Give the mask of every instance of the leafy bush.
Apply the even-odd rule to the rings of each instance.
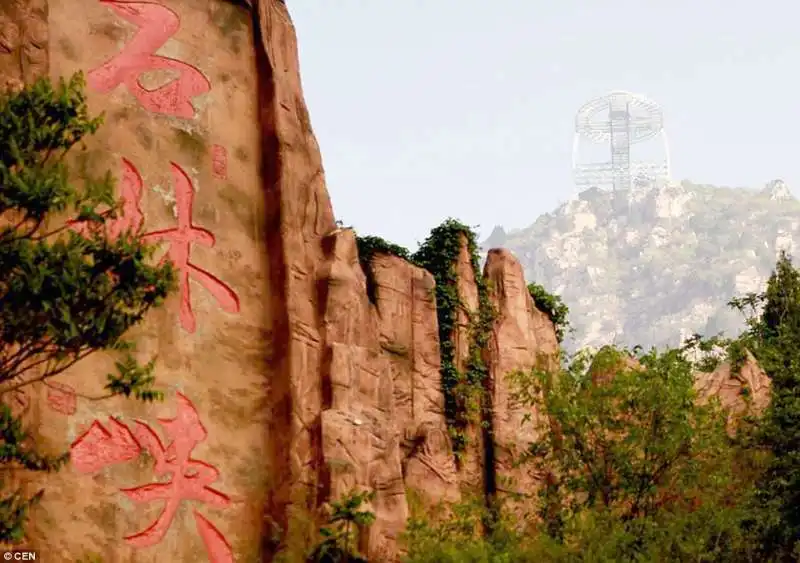
[[[360,265],[366,277],[367,285],[367,293],[369,298],[372,303],[376,303],[376,284],[371,264],[373,257],[380,254],[391,255],[396,256],[411,261],[411,256],[408,250],[402,247],[377,236],[356,236],[356,240]]]
[[[433,230],[413,256],[414,263],[428,270],[434,277],[440,348],[442,386],[445,399],[445,415],[453,442],[454,451],[459,454],[465,449],[467,442],[466,428],[470,423],[484,420],[489,416],[486,410],[484,388],[488,374],[488,369],[484,361],[484,352],[488,345],[491,328],[495,313],[489,300],[487,284],[479,268],[478,248],[475,231],[455,219],[448,219]],[[478,311],[470,311],[462,301],[458,289],[459,280],[456,267],[463,242],[465,242],[478,294]],[[459,313],[465,314],[469,322],[468,328],[470,340],[466,369],[462,372],[456,365],[454,334],[458,323]]]
[[[536,307],[547,315],[555,327],[558,341],[562,342],[566,332],[569,328],[568,316],[569,312],[567,305],[563,303],[560,296],[549,293],[541,285],[534,283],[530,283],[527,287]]]
[[[368,563],[358,551],[358,531],[364,529],[374,522],[376,516],[370,511],[359,509],[363,502],[373,500],[374,493],[364,492],[358,493],[352,492],[339,501],[334,501],[331,505],[331,512],[327,526],[320,529],[320,533],[325,539],[317,545],[307,559],[307,563]]]
[[[533,529],[527,530],[518,521],[506,514],[493,515],[492,532],[487,535],[481,533],[482,526],[490,516],[482,499],[472,497],[449,507],[438,506],[431,510],[414,501],[413,496],[410,503],[411,517],[406,531],[401,539],[408,552],[403,563],[518,563],[550,561],[563,550],[557,544],[538,534]]]

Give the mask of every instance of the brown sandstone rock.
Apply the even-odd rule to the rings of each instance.
[[[48,27],[48,0],[4,0],[0,5],[0,75],[11,89],[16,89],[19,83],[32,81],[48,74],[48,50],[49,46]]]
[[[479,295],[466,237],[461,235],[460,251],[455,265],[458,292],[462,307],[457,311],[456,322],[453,338],[456,368],[463,373],[467,370],[471,341],[470,316],[478,315],[479,305]],[[480,422],[480,410],[478,405],[471,405],[472,412],[466,415],[472,420],[464,431],[467,443],[466,449],[461,455],[458,468],[460,485],[473,493],[481,493],[484,487],[485,439]],[[468,407],[462,404],[458,407],[464,413]]]
[[[760,414],[769,405],[771,383],[769,378],[759,365],[756,359],[748,350],[740,369],[732,374],[731,363],[727,361],[722,363],[712,372],[699,372],[695,374],[695,387],[702,402],[706,401],[713,396],[718,398],[722,407],[729,409],[731,416],[730,423],[732,428],[736,417],[746,414]]]
[[[269,561],[278,543],[304,534],[302,515],[318,516],[318,508],[355,488],[374,490],[375,524],[366,532],[364,546],[374,560],[391,561],[407,517],[406,490],[421,488],[431,502],[459,499],[459,485],[484,491],[485,436],[478,423],[467,429],[471,445],[457,474],[444,422],[437,323],[431,275],[393,256],[374,257],[377,303],[370,305],[352,231],[336,228],[321,161],[302,93],[295,32],[283,1],[157,0],[147,3],[83,0],[14,0],[0,5],[0,88],[49,73],[53,79],[81,70],[89,77],[89,100],[93,113],[107,112],[106,124],[91,142],[85,164],[92,172],[116,171],[132,215],[176,259],[174,229],[178,224],[196,234],[184,272],[194,272],[174,298],[132,333],[142,361],[157,353],[156,375],[167,394],[164,404],[144,404],[122,399],[91,401],[85,397],[100,395],[113,358],[102,356],[85,361],[59,379],[60,386],[31,388],[8,399],[22,412],[45,448],[57,453],[73,445],[72,466],[56,474],[22,479],[28,490],[47,489],[41,506],[34,515],[28,544],[49,560],[74,560],[94,551],[108,561]],[[498,313],[488,357],[499,475],[515,477],[508,454],[528,436],[518,428],[522,413],[510,400],[504,374],[532,366],[541,354],[553,361],[558,349],[552,324],[530,301],[519,265],[506,251],[491,251],[486,268]],[[468,312],[478,311],[477,289],[465,240],[456,266],[462,302],[454,337],[458,368],[465,369],[470,343]],[[136,488],[159,482],[160,497]],[[130,54],[132,40],[152,58]],[[763,394],[756,371],[752,373],[754,393]]]
[[[460,497],[456,476],[453,454],[444,419],[444,403],[441,384],[438,327],[433,278],[430,273],[397,257],[389,255],[375,255],[372,260],[371,265],[376,285],[376,306],[380,343],[394,382],[394,424],[402,434],[403,463],[405,488],[419,492],[428,502],[455,501]]]
[[[488,361],[491,384],[491,401],[493,414],[492,429],[494,438],[495,462],[499,492],[513,492],[529,495],[534,494],[537,484],[524,470],[512,467],[514,458],[536,438],[537,413],[531,413],[534,417],[531,422],[522,423],[528,410],[515,403],[506,376],[514,371],[529,370],[535,366],[545,369],[552,369],[558,366],[559,347],[553,324],[545,314],[536,308],[528,291],[520,263],[509,251],[502,249],[489,250],[484,270],[484,274],[488,281],[489,298],[496,312],[488,356]]]
[[[317,270],[325,259],[321,238],[335,230],[335,221],[325,185],[319,148],[311,128],[300,80],[296,35],[284,2],[275,0],[262,0],[255,3],[256,64],[252,72],[258,76],[261,150],[258,154],[267,209],[266,252],[272,266],[272,278],[278,287],[267,307],[278,319],[272,335],[277,355],[272,358],[274,371],[267,398],[272,414],[267,431],[272,437],[270,464],[275,485],[268,511],[281,527],[291,534],[293,525],[287,519],[291,507],[310,511],[315,509],[318,489],[324,485],[319,482],[320,458],[319,444],[322,392],[321,363],[326,350],[321,331],[321,317],[324,305],[319,299]]]
[[[87,74],[89,102],[93,113],[106,112],[106,124],[90,142],[87,165],[92,172],[112,171],[139,201],[132,202],[146,232],[161,233],[164,251],[174,252],[169,235],[176,224],[205,229],[216,238],[190,244],[189,263],[214,277],[192,274],[178,295],[133,333],[142,360],[158,353],[156,376],[168,393],[164,404],[147,405],[124,400],[94,401],[57,398],[43,388],[28,390],[29,419],[44,446],[57,453],[72,444],[83,460],[110,451],[120,462],[92,474],[83,474],[77,465],[29,483],[47,489],[41,507],[34,516],[28,543],[47,559],[73,560],[94,551],[109,561],[198,561],[259,560],[264,554],[265,519],[288,529],[289,507],[316,508],[321,487],[322,360],[329,351],[322,337],[324,305],[318,295],[318,269],[325,256],[321,238],[336,226],[324,182],[319,151],[310,126],[300,84],[295,34],[283,1],[260,1],[254,14],[225,0],[135,3],[64,0],[50,3],[47,19],[37,2],[16,0],[0,6],[0,80],[31,80],[49,57],[51,78],[66,77],[79,70]],[[155,482],[159,472],[146,457],[130,457],[146,449],[158,459],[161,445],[126,439],[141,428],[134,420],[141,419],[165,447],[172,474],[162,474],[165,492],[157,500],[122,490]],[[58,379],[84,395],[100,395],[111,358],[100,357],[84,362]],[[198,469],[187,459],[168,453],[176,448],[207,464],[202,482],[210,491],[181,497],[177,483]],[[150,59],[131,55],[131,41],[152,55]],[[376,487],[392,480],[376,470]],[[177,416],[184,422],[170,426],[158,422]],[[167,498],[165,519],[157,520]]]
[[[16,77],[30,82],[35,66],[49,61],[50,77],[57,79],[81,70],[88,79],[87,93],[92,113],[106,112],[105,124],[89,142],[84,163],[92,173],[113,172],[119,179],[119,194],[128,198],[124,221],[139,224],[187,276],[178,294],[131,334],[141,361],[157,355],[156,376],[167,396],[163,403],[148,404],[122,399],[91,401],[83,396],[102,396],[106,373],[114,369],[107,355],[88,359],[57,379],[70,387],[29,389],[29,422],[37,429],[41,445],[55,453],[71,447],[78,462],[55,474],[37,477],[30,487],[44,486],[45,495],[31,522],[30,543],[44,560],[73,561],[95,551],[107,561],[197,561],[254,560],[262,551],[262,523],[270,495],[281,498],[280,461],[290,458],[281,441],[290,434],[287,414],[301,410],[288,408],[279,394],[289,375],[284,358],[288,339],[282,233],[292,229],[281,206],[303,200],[297,195],[312,187],[290,149],[280,152],[269,141],[303,129],[297,120],[259,119],[259,110],[268,115],[277,104],[259,103],[288,88],[297,97],[299,81],[283,80],[277,87],[268,73],[259,84],[251,14],[223,1],[195,2],[179,0],[139,3],[61,0],[49,3],[48,17],[35,25],[29,21],[39,8],[15,16],[28,65]],[[284,48],[272,60],[287,69],[296,64],[284,47],[294,41],[290,27],[273,25],[270,49]],[[193,234],[186,257],[179,249],[177,227]],[[130,46],[134,40],[154,58],[132,57]],[[293,149],[308,163],[315,144]],[[9,66],[0,61],[0,78],[9,78]],[[156,483],[152,493],[138,487]],[[48,51],[37,59],[38,47]],[[269,9],[280,14],[280,3]]]
[[[364,542],[365,550],[373,557],[393,552],[408,515],[401,465],[400,433],[394,421],[395,398],[393,378],[387,361],[378,343],[376,318],[366,294],[366,280],[359,263],[354,234],[349,230],[338,230],[325,239],[323,247],[327,250],[325,265],[318,274],[324,297],[323,332],[328,354],[322,366],[323,389],[329,388],[330,392],[323,392],[324,409],[321,414],[322,438],[322,460],[327,471],[328,481],[323,483],[331,499],[338,499],[354,490],[372,490],[376,494],[371,506],[363,506],[376,514],[376,520]]]

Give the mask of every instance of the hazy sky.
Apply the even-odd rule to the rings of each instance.
[[[376,234],[413,248],[442,220],[450,215],[476,226],[484,238],[497,223],[507,228],[525,227],[573,193],[571,174],[572,135],[575,111],[587,100],[617,89],[644,94],[662,105],[671,149],[673,178],[725,185],[760,186],[779,176],[799,195],[800,170],[800,5],[791,0],[557,0],[293,0],[287,2],[298,32],[303,83],[337,217],[363,234]]]

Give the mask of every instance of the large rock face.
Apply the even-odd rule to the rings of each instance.
[[[452,450],[444,419],[444,401],[441,387],[439,342],[433,277],[430,273],[394,256],[378,255],[373,258],[371,265],[376,285],[376,309],[380,343],[394,384],[393,421],[402,436],[402,459],[405,488],[419,492],[432,503],[458,500],[460,495]]]
[[[46,74],[55,79],[80,71],[86,73],[91,110],[106,113],[106,124],[74,161],[77,173],[116,171],[125,212],[110,231],[139,226],[181,273],[179,293],[131,334],[142,360],[157,356],[156,375],[167,396],[163,403],[145,404],[127,400],[97,400],[114,357],[91,357],[49,385],[3,396],[33,429],[40,444],[55,452],[71,449],[71,464],[63,471],[47,476],[21,475],[17,482],[30,491],[45,487],[43,502],[33,515],[26,544],[48,560],[71,561],[93,553],[108,561],[270,561],[280,548],[302,545],[320,522],[326,504],[357,488],[373,491],[374,523],[361,539],[372,561],[393,561],[409,511],[405,494],[414,489],[429,503],[457,501],[465,489],[485,494],[507,478],[528,489],[537,485],[511,467],[511,455],[532,437],[519,425],[524,414],[511,400],[505,374],[541,363],[553,366],[559,353],[553,325],[531,302],[519,263],[506,251],[491,251],[485,273],[492,289],[488,297],[498,311],[486,360],[489,366],[490,432],[477,424],[468,429],[472,445],[457,468],[445,422],[434,284],[431,274],[398,258],[377,254],[370,263],[376,291],[368,293],[353,232],[336,226],[300,82],[296,38],[285,4],[279,0],[234,3],[223,0],[58,0],[14,0],[0,5],[0,84],[21,84]],[[477,311],[480,296],[465,242],[456,264],[463,308],[453,338],[458,366],[464,368],[470,348],[469,316]]]
[[[92,401],[83,397],[103,395],[104,374],[113,369],[109,357],[90,358],[60,378],[56,387],[28,389],[28,419],[39,431],[42,443],[58,452],[70,447],[74,459],[67,469],[43,479],[46,495],[29,528],[31,544],[46,558],[67,562],[95,551],[108,561],[211,561],[252,560],[260,556],[263,515],[280,470],[288,424],[280,423],[281,432],[272,431],[280,414],[277,396],[290,373],[282,357],[288,336],[284,255],[290,243],[281,231],[299,232],[303,216],[280,208],[299,199],[297,186],[310,182],[315,172],[309,161],[319,156],[310,142],[283,152],[270,144],[277,134],[287,141],[303,132],[298,117],[279,117],[280,95],[293,99],[288,108],[296,110],[297,81],[273,79],[264,60],[269,59],[289,75],[296,64],[289,49],[294,41],[282,4],[264,6],[262,29],[273,34],[256,49],[251,15],[245,9],[220,1],[106,2],[74,0],[3,2],[1,29],[9,42],[0,69],[25,81],[46,73],[55,79],[81,70],[86,76],[91,111],[106,113],[105,125],[75,159],[75,171],[115,172],[125,212],[111,230],[140,226],[148,240],[160,243],[165,257],[174,261],[180,273],[179,294],[132,334],[142,360],[158,356],[156,374],[166,391],[166,401],[152,406],[121,400]],[[320,222],[333,222],[329,204],[318,205]],[[289,168],[308,176],[284,178],[282,170]]]
[[[773,181],[763,190],[737,189],[693,184],[689,182],[650,185],[614,194],[590,188],[526,228],[507,232],[497,228],[484,246],[502,244],[520,259],[527,278],[560,295],[570,310],[570,320],[576,333],[565,341],[566,348],[599,347],[613,343],[629,346],[674,346],[695,332],[711,336],[723,330],[727,336],[736,336],[744,327],[741,315],[727,306],[728,299],[763,289],[781,249],[794,250],[800,234],[800,201],[792,197],[784,182]]]
[[[537,485],[525,470],[513,467],[514,458],[527,448],[536,438],[535,428],[539,425],[535,419],[530,424],[523,421],[527,411],[513,401],[513,391],[507,382],[506,375],[518,370],[528,370],[532,368],[553,369],[557,367],[559,348],[553,325],[547,316],[536,308],[528,291],[520,263],[508,250],[496,249],[489,251],[484,271],[489,287],[489,296],[496,313],[488,354],[492,412],[492,434],[494,441],[494,461],[498,493],[512,492],[524,495],[532,495]],[[542,413],[532,413],[536,417]]]
[[[119,400],[94,401],[113,358],[90,359],[48,386],[12,397],[45,446],[55,451],[71,448],[72,464],[57,474],[22,478],[27,488],[45,487],[44,501],[32,520],[27,543],[46,557],[68,560],[94,553],[110,561],[252,561],[271,558],[279,543],[288,544],[308,532],[301,522],[319,517],[318,509],[356,487],[376,491],[370,507],[378,516],[362,542],[373,558],[391,560],[408,514],[405,493],[413,488],[431,503],[458,500],[462,491],[443,414],[437,319],[431,274],[394,257],[375,256],[376,303],[370,303],[352,232],[336,227],[300,83],[294,31],[283,1],[265,0],[248,7],[223,1],[160,0],[156,2],[19,0],[1,8],[0,70],[4,83],[19,84],[49,73],[53,79],[84,71],[92,111],[106,113],[106,124],[75,162],[77,172],[116,171],[126,212],[112,230],[141,226],[149,241],[162,243],[165,258],[173,260],[181,272],[180,293],[131,335],[143,360],[157,354],[156,373],[167,399],[156,405]],[[475,280],[464,248],[462,291],[472,307],[478,302]],[[482,457],[476,454],[470,484],[480,487]],[[466,332],[455,335],[462,361],[469,349]]]
[[[322,370],[323,393],[321,418],[322,446],[321,456],[327,479],[322,483],[334,500],[340,498],[355,488],[372,490],[377,493],[370,509],[376,514],[376,522],[370,531],[367,546],[370,553],[384,557],[391,552],[398,534],[403,528],[408,513],[401,467],[400,433],[394,423],[394,381],[387,362],[379,345],[376,317],[366,294],[365,276],[359,264],[353,231],[337,231],[324,241],[328,256],[319,278],[323,285],[323,304],[322,333],[325,352],[322,365],[311,367],[306,379],[312,381],[315,367]]]

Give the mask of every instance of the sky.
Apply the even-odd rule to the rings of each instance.
[[[674,179],[721,185],[759,187],[776,178],[783,178],[797,196],[800,191],[800,132],[800,5],[792,0],[555,0],[292,0],[287,3],[298,33],[301,75],[312,124],[320,144],[327,181],[337,218],[363,235],[378,235],[413,250],[440,221],[452,216],[476,228],[482,240],[496,226],[524,228],[574,194],[571,165],[575,113],[585,102],[616,89],[645,95],[662,105]]]

